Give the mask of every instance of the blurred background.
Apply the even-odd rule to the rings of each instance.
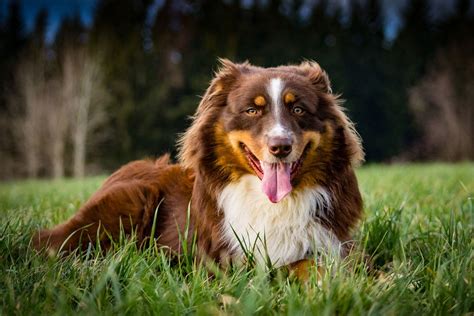
[[[441,161],[473,160],[474,153],[474,0],[359,0],[239,0],[191,1],[137,0],[0,0],[0,179],[75,176],[108,172],[131,160],[175,151],[176,138],[190,123],[189,116],[193,113],[217,66],[217,57],[267,66],[301,62],[306,59],[314,59],[328,72],[335,92],[342,94],[348,113],[362,137],[368,162]]]

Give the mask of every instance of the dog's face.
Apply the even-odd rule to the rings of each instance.
[[[199,129],[207,130],[207,142],[212,143],[208,150],[212,152],[220,173],[228,173],[232,181],[247,173],[256,175],[262,181],[262,189],[271,202],[277,203],[292,191],[321,181],[325,173],[320,166],[334,163],[344,157],[334,157],[335,154],[343,155],[347,154],[349,164],[362,157],[358,139],[331,92],[328,78],[317,64],[307,62],[297,66],[285,66],[273,68],[261,68],[246,64],[236,65],[224,60],[224,67],[217,75],[198,109],[196,121],[183,140],[181,157],[186,159],[185,143],[190,134],[197,134]]]
[[[222,121],[235,155],[244,156],[253,173],[261,179],[263,191],[272,202],[278,202],[292,191],[292,180],[298,177],[300,169],[304,165],[309,153],[313,153],[320,143],[321,133],[324,127],[323,121],[318,115],[318,96],[315,90],[310,88],[305,78],[274,69],[258,71],[241,78],[235,88],[231,90],[228,96],[228,103],[222,114]]]

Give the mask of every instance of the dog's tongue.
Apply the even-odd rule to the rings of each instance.
[[[263,175],[262,182],[262,190],[268,197],[271,202],[276,203],[283,199],[287,194],[291,192],[292,188],[290,180],[291,172],[291,167],[289,163],[270,163],[262,162]]]

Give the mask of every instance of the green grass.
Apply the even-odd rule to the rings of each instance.
[[[361,250],[373,258],[373,264],[384,276],[374,277],[347,260],[339,264],[328,264],[330,272],[318,283],[313,279],[305,284],[288,279],[281,273],[270,273],[256,268],[242,267],[226,272],[217,270],[211,278],[206,269],[198,266],[189,259],[173,265],[154,245],[139,251],[133,242],[122,240],[116,249],[105,254],[93,251],[61,258],[40,256],[29,248],[31,234],[36,229],[55,224],[69,217],[100,184],[103,178],[89,178],[84,180],[38,181],[16,182],[0,184],[0,314],[139,314],[307,314],[444,315],[464,315],[474,312],[474,206],[474,163],[454,165],[436,164],[426,165],[366,166],[357,171],[365,203],[366,216],[355,235]]]

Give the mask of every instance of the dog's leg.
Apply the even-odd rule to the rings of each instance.
[[[317,281],[324,277],[326,271],[323,266],[319,264],[313,259],[303,259],[298,261],[297,261],[286,266],[285,267],[288,271],[290,277],[292,276],[301,281],[304,282],[308,281],[310,278],[312,270],[315,270],[317,274]]]
[[[33,244],[36,249],[46,248],[52,252],[63,251],[68,252],[76,248],[86,248],[89,243],[98,243],[105,248],[109,245],[111,240],[116,240],[122,231],[128,235],[134,230],[140,231],[145,224],[142,220],[148,220],[152,215],[159,201],[160,195],[157,188],[139,180],[133,181],[116,182],[102,188],[69,220],[51,229],[38,232],[33,238]]]

